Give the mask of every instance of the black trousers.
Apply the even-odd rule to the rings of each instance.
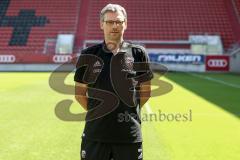
[[[104,143],[95,141],[85,140],[87,139],[82,139],[80,157],[81,155],[81,160],[143,160],[142,142],[136,143]]]

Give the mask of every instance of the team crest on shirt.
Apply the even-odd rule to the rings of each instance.
[[[133,66],[134,60],[132,57],[125,57],[122,64],[123,64],[123,69],[131,71],[133,70]]]

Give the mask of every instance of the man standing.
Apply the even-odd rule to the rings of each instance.
[[[104,34],[104,42],[88,48],[82,51],[77,65],[77,69],[74,77],[76,89],[75,94],[76,99],[87,112],[85,128],[82,136],[81,153],[81,160],[143,160],[142,149],[141,119],[140,114],[141,108],[149,98],[151,90],[150,80],[154,77],[148,63],[148,57],[144,48],[124,41],[123,36],[127,26],[127,15],[125,10],[122,6],[115,4],[109,4],[102,9],[100,16],[100,26]]]

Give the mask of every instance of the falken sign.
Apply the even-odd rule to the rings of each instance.
[[[200,55],[185,53],[157,53],[149,52],[149,55],[148,53],[151,62],[162,63],[166,63],[166,64],[170,63],[177,64],[204,64],[205,62],[205,57],[204,55]]]

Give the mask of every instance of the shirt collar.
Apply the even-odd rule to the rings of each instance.
[[[129,43],[128,43],[124,41],[123,41],[121,45],[121,47],[119,51],[120,52],[127,52],[129,47]],[[107,47],[105,40],[102,42],[102,48],[105,54],[110,55],[108,54],[112,54],[113,56],[113,54]]]

